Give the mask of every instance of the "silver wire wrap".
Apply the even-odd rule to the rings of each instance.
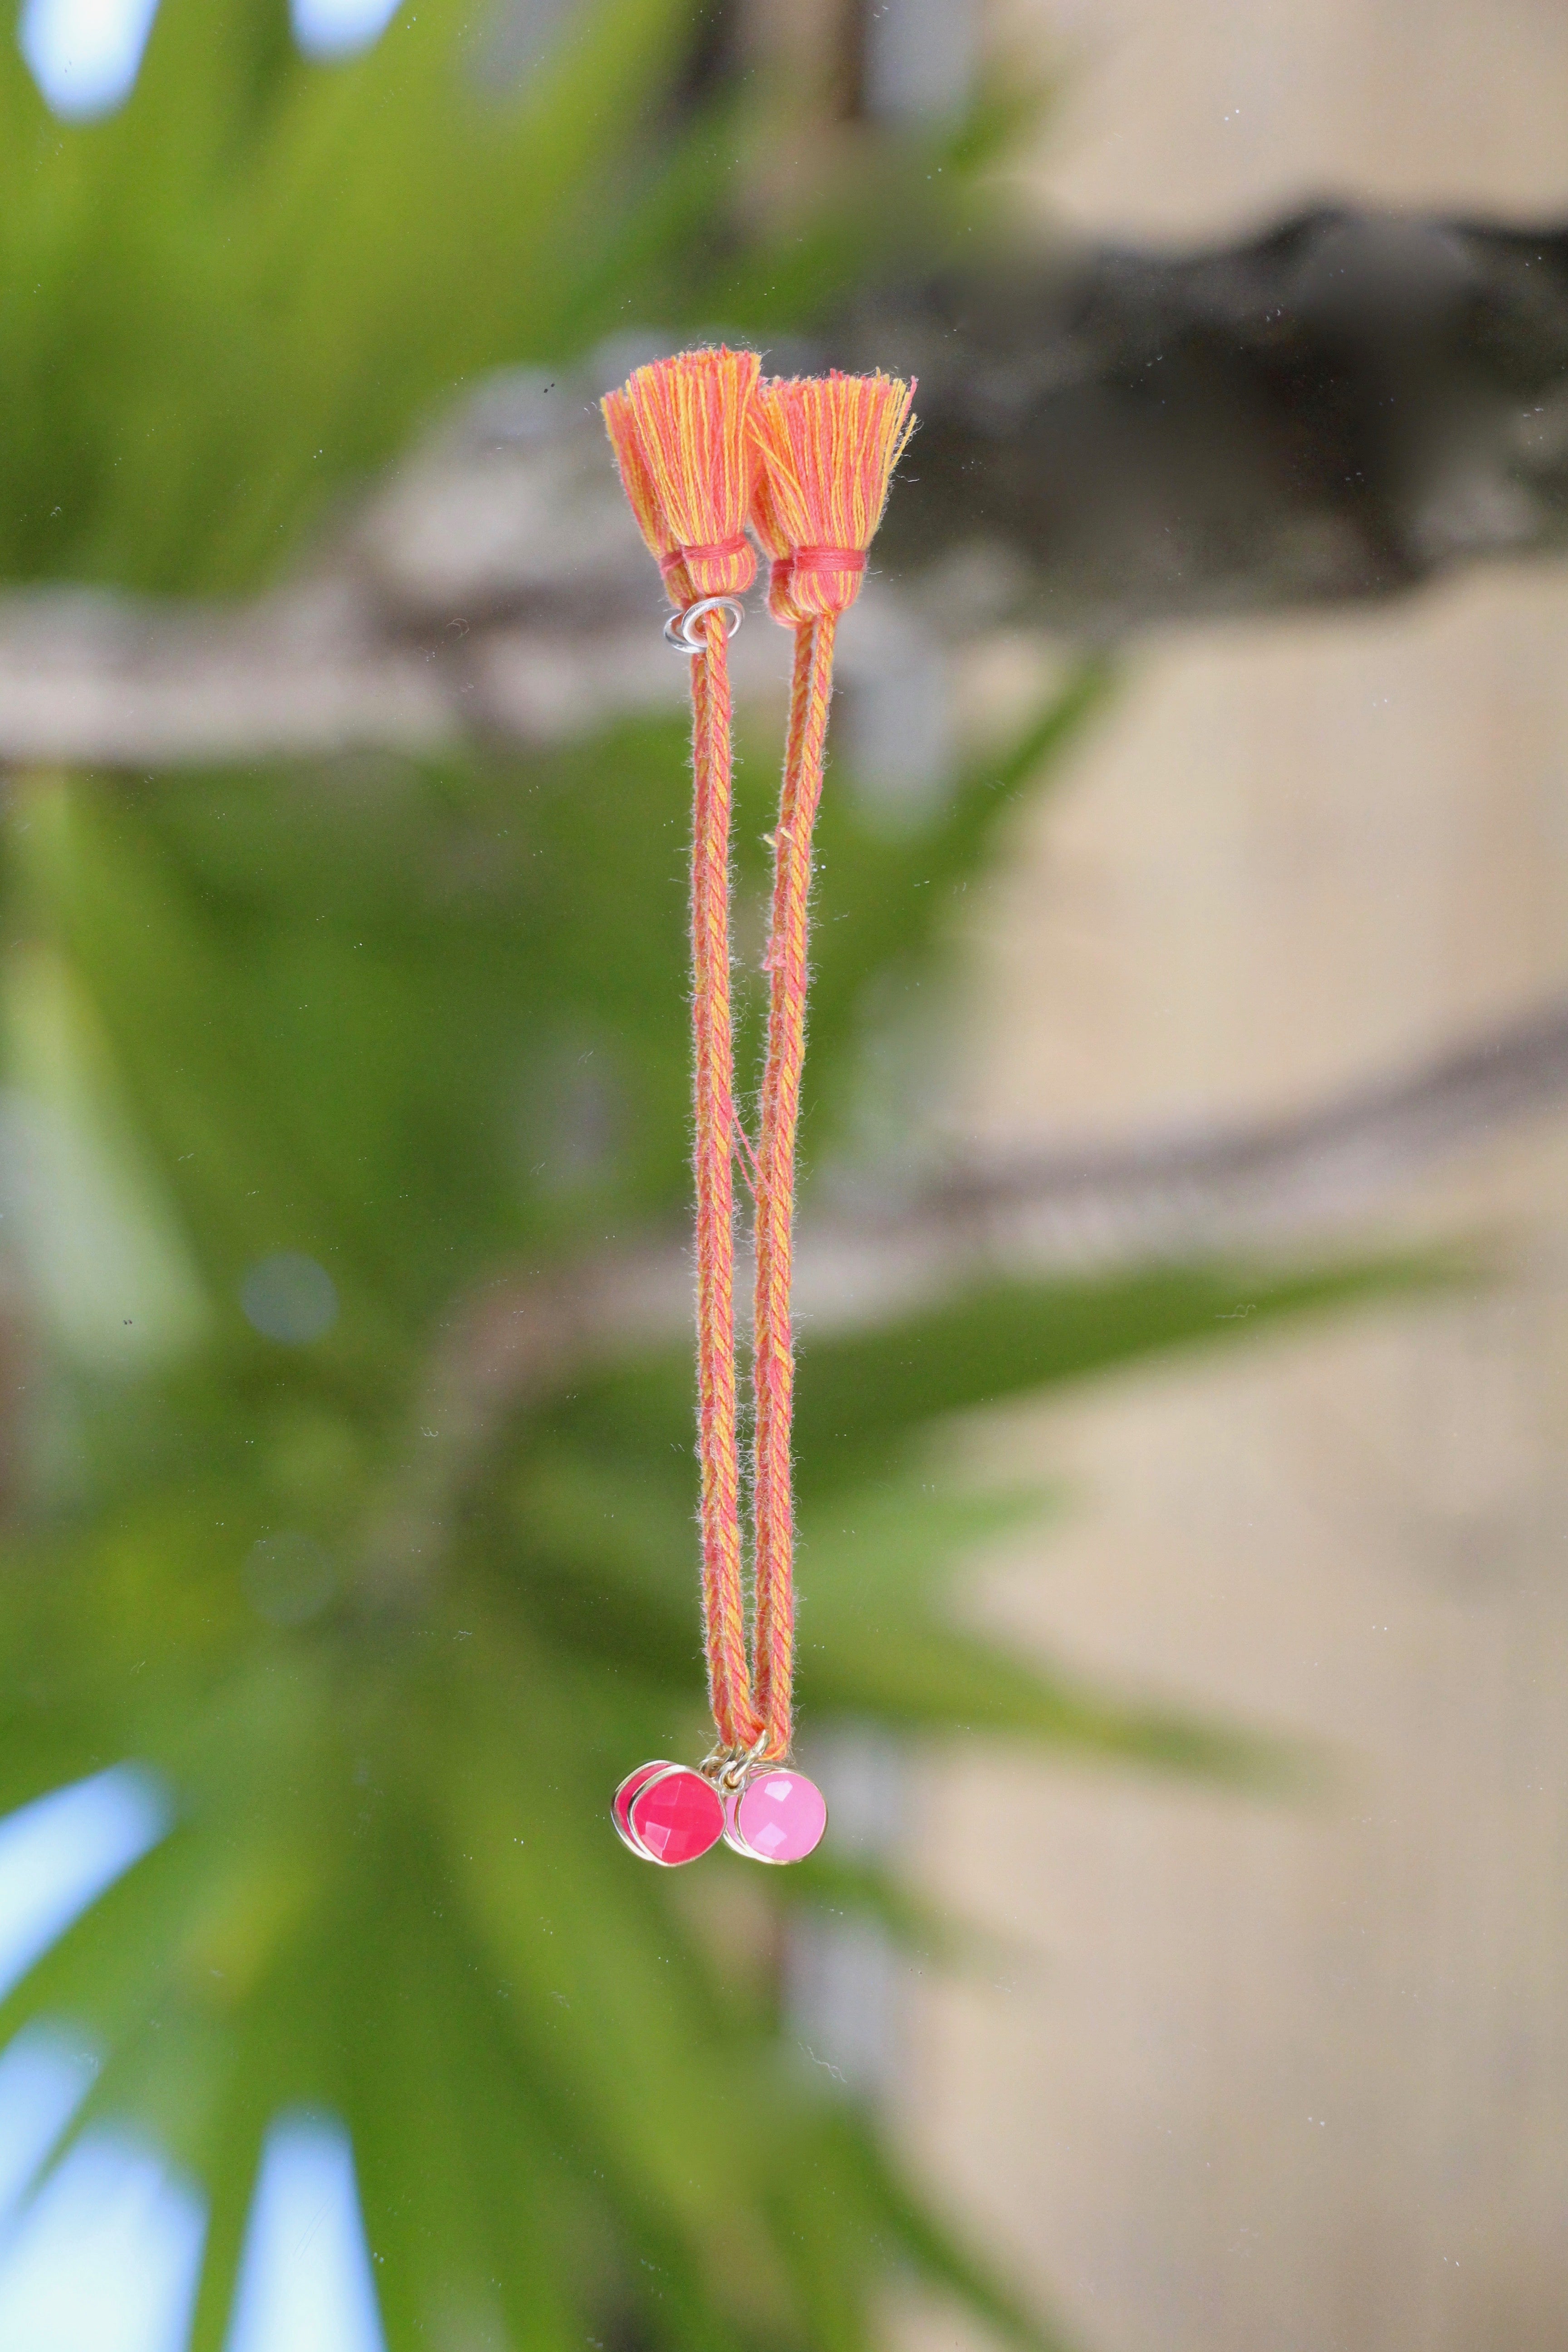
[[[672,613],[665,622],[663,633],[666,643],[679,653],[689,656],[705,651],[706,640],[702,635],[693,636],[689,627],[711,611],[721,610],[728,617],[727,635],[732,639],[744,617],[744,605],[732,596],[719,595],[698,600],[679,612]]]

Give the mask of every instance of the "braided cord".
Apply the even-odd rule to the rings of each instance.
[[[693,997],[698,1366],[703,1621],[712,1712],[721,1740],[727,1747],[750,1745],[757,1735],[747,1666],[740,1523],[733,1290],[733,1108],[729,911],[731,779],[731,709],[724,619],[715,611],[704,616],[705,650],[692,660],[694,807],[691,917]]]
[[[793,1729],[794,1607],[794,1525],[791,1431],[795,1384],[791,1303],[795,1150],[805,1038],[812,836],[821,792],[837,619],[830,614],[796,627],[788,736],[774,854],[772,923],[766,963],[770,977],[770,1006],[756,1179],[753,1374],[755,1407],[753,1468],[755,1617],[752,1685],[766,1759],[787,1755]]]

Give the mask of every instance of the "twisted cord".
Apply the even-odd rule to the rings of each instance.
[[[755,1620],[753,1636],[753,1696],[768,1760],[788,1754],[793,1729],[794,1605],[794,1518],[791,1433],[794,1381],[791,1300],[795,1147],[805,1049],[812,836],[821,792],[837,617],[828,614],[796,628],[790,717],[774,857],[772,921],[766,965],[770,977],[770,1004],[756,1177],[753,1378],[755,1402],[753,1467]]]
[[[758,355],[720,348],[687,352],[640,368],[603,403],[605,425],[637,526],[659,566],[688,645],[691,619],[702,614],[702,649],[692,660],[694,808],[691,898],[700,1490],[704,1641],[720,1755],[735,1769],[789,1753],[794,1654],[791,1287],[795,1149],[805,1045],[811,841],[820,795],[837,616],[856,600],[897,457],[908,436],[910,387],[879,373],[760,384]],[[731,721],[725,624],[704,602],[741,593],[755,573],[747,518],[771,557],[770,611],[796,631],[790,719],[774,854],[768,1034],[758,1150],[752,1153],[734,1108],[729,922]],[[753,1611],[749,1657],[741,1528],[733,1300],[734,1164],[739,1153],[755,1204]]]
[[[694,807],[691,906],[693,997],[699,1444],[703,1620],[712,1713],[721,1739],[728,1746],[751,1743],[757,1735],[746,1656],[740,1519],[733,1303],[733,1106],[729,919],[731,715],[726,634],[722,614],[710,612],[703,621],[707,649],[692,661]]]

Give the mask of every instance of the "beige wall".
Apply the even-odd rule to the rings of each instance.
[[[971,1759],[933,1775],[939,1832],[921,1848],[942,1891],[1037,1954],[984,1982],[916,1985],[907,2128],[984,2237],[1102,2352],[1481,2352],[1568,2343],[1568,1131],[1552,1125],[1496,1142],[1406,1204],[1394,1227],[1506,1234],[1510,1274],[1437,1308],[1369,1315],[1016,1417],[983,1441],[987,1459],[1068,1475],[1071,1516],[978,1570],[973,1603],[1057,1657],[1304,1738],[1324,1759],[1320,1787],[1290,1803]],[[1527,570],[1475,578],[1390,610],[1173,635],[1145,649],[1126,694],[974,922],[973,1034],[984,1048],[958,1123],[972,1136],[1094,1130],[1288,1105],[1428,1050],[1564,985],[1568,963],[1568,579]],[[1545,216],[1568,208],[1568,12],[1522,5],[1240,9],[1219,0],[1115,0],[1093,9],[1012,7],[1010,21],[1074,41],[1079,63],[1039,185],[1094,233],[1231,234],[1309,195],[1444,203]],[[957,2324],[928,2312],[908,2332],[928,2346],[958,2341]]]
[[[1563,129],[1568,79],[1568,12],[1547,0],[994,0],[986,11],[994,41],[1058,63],[1062,93],[1037,177],[1043,194],[1100,236],[1231,239],[1246,219],[1322,197],[1392,205],[1554,216],[1568,200],[1568,146]]]

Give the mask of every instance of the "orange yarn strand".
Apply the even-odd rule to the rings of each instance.
[[[652,478],[642,450],[627,391],[620,390],[606,394],[600,404],[623,487],[644,540],[658,561],[669,599],[679,610],[694,599],[668,521],[658,502]]]
[[[734,1223],[732,1158],[737,1124],[733,1098],[729,898],[731,786],[731,712],[724,614],[712,611],[701,621],[702,649],[691,657],[693,803],[691,933],[694,1068],[698,1402],[702,1613],[711,1709],[724,1747],[748,1747],[757,1737],[747,1658],[741,1523],[733,1301]],[[678,609],[705,596],[741,593],[754,576],[755,556],[742,530],[758,467],[747,420],[760,365],[754,353],[693,351],[638,370],[602,404],[605,423],[632,510]]]
[[[788,1754],[793,1728],[794,1604],[794,1522],[792,1441],[794,1360],[791,1304],[795,1148],[805,1038],[808,912],[812,837],[821,788],[837,618],[830,614],[797,629],[788,744],[774,851],[774,879],[769,950],[770,1006],[755,1192],[753,1507],[755,1574],[754,1694],[765,1737],[763,1754],[771,1760]]]
[[[789,625],[847,609],[858,593],[868,550],[881,519],[894,467],[909,437],[913,385],[883,375],[848,376],[835,373],[825,378],[775,380],[761,387],[751,415],[762,469],[752,511],[753,526],[773,562],[769,607],[775,618]]]
[[[858,595],[868,547],[881,518],[894,466],[908,437],[912,387],[882,376],[834,376],[765,384],[752,412],[762,466],[752,521],[772,561],[769,611],[796,633],[790,717],[774,853],[773,894],[769,947],[770,1005],[755,1192],[753,1524],[755,1601],[753,1687],[766,1759],[786,1757],[792,1738],[795,1633],[792,1429],[794,1381],[792,1292],[795,1151],[805,1039],[812,837],[821,792],[837,615]]]
[[[692,597],[742,593],[755,577],[755,553],[744,534],[760,463],[749,425],[761,365],[756,354],[721,348],[690,351],[637,370],[621,394],[669,545],[679,550]],[[638,499],[627,485],[635,512]],[[656,545],[662,565],[668,556]]]
[[[726,1747],[749,1745],[756,1735],[747,1666],[741,1529],[733,1293],[734,1241],[732,1047],[729,922],[731,717],[724,616],[715,611],[704,618],[705,649],[693,662],[693,762],[695,782],[691,921],[693,992],[698,1380],[703,1612],[711,1707],[721,1740]]]

